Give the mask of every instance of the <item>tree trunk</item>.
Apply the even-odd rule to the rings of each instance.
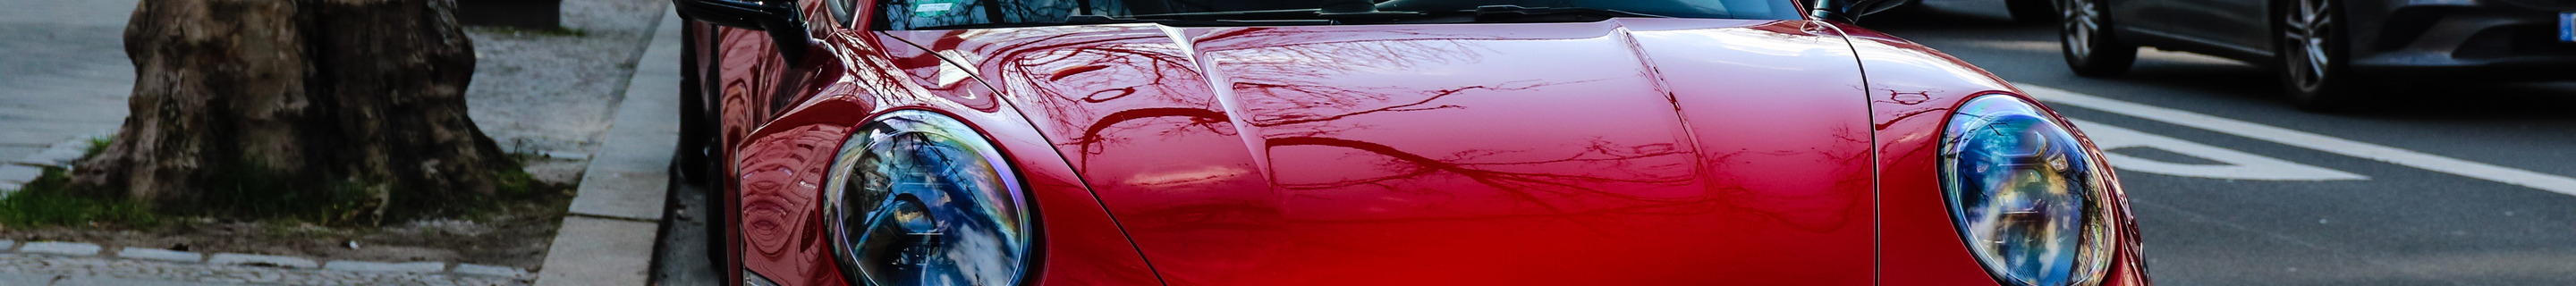
[[[388,216],[430,215],[453,210],[448,207],[495,195],[499,172],[516,171],[517,165],[468,119],[463,95],[475,62],[470,42],[451,15],[451,0],[142,0],[125,32],[125,47],[138,72],[130,115],[108,148],[76,169],[72,190],[95,196],[131,199],[166,213],[188,213],[251,218],[296,218],[334,224],[379,223]]]

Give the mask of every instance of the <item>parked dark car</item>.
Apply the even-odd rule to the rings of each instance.
[[[2291,100],[2304,109],[2317,110],[2346,106],[2396,86],[2431,82],[2557,80],[2576,78],[2576,39],[2570,32],[2571,11],[2576,11],[2576,0],[2352,0],[2059,0],[2058,7],[2062,16],[2061,40],[2066,60],[2076,74],[2086,76],[2114,76],[2128,70],[2139,46],[2207,54],[2250,62],[2273,69]]]
[[[2004,0],[2005,7],[2012,20],[2021,23],[2042,23],[2056,21],[2059,17],[2059,11],[2053,6],[2053,2],[2061,0]],[[1924,5],[1923,1],[1959,1],[1957,0],[1906,0],[1903,3],[1896,5],[1905,8],[1921,9]]]

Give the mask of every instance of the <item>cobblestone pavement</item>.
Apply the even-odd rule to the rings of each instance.
[[[173,262],[97,257],[63,256],[34,254],[0,254],[0,285],[439,285],[484,286],[531,285],[528,279],[447,273],[420,273],[345,271]]]

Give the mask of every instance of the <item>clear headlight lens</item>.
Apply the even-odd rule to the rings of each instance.
[[[824,212],[836,257],[844,274],[865,285],[899,286],[920,285],[1015,285],[1022,278],[1031,241],[1021,189],[1015,175],[995,148],[982,136],[958,120],[930,111],[900,110],[875,118],[846,140],[836,157],[824,193]]]
[[[2106,188],[2110,182],[2100,172],[2107,171],[2065,127],[2032,104],[2012,96],[1988,95],[1969,100],[1953,114],[1945,129],[1940,166],[1951,213],[1971,251],[1990,273],[2007,285],[2038,286],[2085,285],[2097,284],[2108,263],[2113,241]]]

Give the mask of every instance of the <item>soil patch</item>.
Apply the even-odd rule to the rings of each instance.
[[[441,261],[530,268],[540,265],[566,209],[573,189],[568,185],[548,184],[537,189],[545,195],[538,199],[512,202],[468,218],[418,220],[378,227],[327,227],[304,223],[272,221],[225,221],[209,218],[165,218],[156,226],[142,228],[116,225],[25,227],[0,227],[0,238],[24,241],[66,241],[90,243],[111,247],[155,248],[206,253],[244,253],[306,257],[324,260],[346,260],[386,262]]]

